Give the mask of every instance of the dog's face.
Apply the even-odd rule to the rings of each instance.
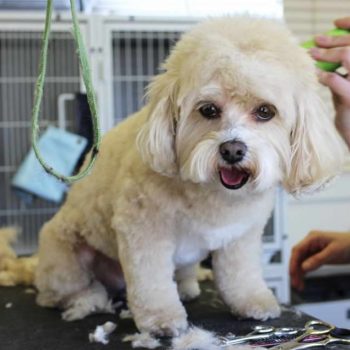
[[[138,144],[144,158],[154,170],[172,176],[179,176],[184,180],[220,187],[226,190],[240,193],[265,191],[280,182],[292,193],[317,188],[336,174],[341,166],[345,149],[317,94],[317,81],[313,63],[304,50],[298,47],[285,28],[273,22],[248,18],[226,18],[205,22],[183,37],[176,46],[165,65],[165,73],[155,78],[149,89],[148,119],[138,138]]]
[[[286,160],[289,156],[289,133],[281,119],[281,113],[277,99],[273,99],[254,94],[252,90],[244,86],[247,80],[240,82],[237,87],[229,87],[219,79],[210,83],[202,88],[191,97],[189,101],[184,101],[184,106],[188,107],[188,112],[178,121],[176,136],[175,147],[180,173],[183,179],[201,183],[214,183],[230,190],[238,190],[244,187],[256,190],[264,190],[282,180],[287,167]],[[270,91],[268,82],[264,85]],[[251,81],[247,84],[254,86]]]

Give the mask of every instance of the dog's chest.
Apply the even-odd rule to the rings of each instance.
[[[197,201],[198,204],[189,209],[178,212],[178,216],[176,220],[175,229],[176,248],[174,257],[174,261],[177,267],[188,265],[201,261],[207,256],[209,252],[223,248],[231,242],[238,239],[253,229],[257,229],[257,226],[261,226],[261,231],[271,211],[273,203],[273,193],[271,192],[255,200],[243,201],[229,205],[225,205],[221,202],[215,203],[205,203],[205,201]]]
[[[240,237],[249,230],[251,224],[245,221],[221,227],[212,227],[196,222],[187,223],[186,228],[177,232],[177,244],[174,259],[176,267],[180,267],[199,262],[205,258],[210,252],[221,248],[230,242]]]

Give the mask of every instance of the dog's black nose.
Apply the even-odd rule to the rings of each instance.
[[[220,153],[223,159],[230,164],[233,164],[242,160],[244,157],[247,151],[247,147],[243,142],[234,140],[232,141],[228,141],[220,145],[219,148]]]

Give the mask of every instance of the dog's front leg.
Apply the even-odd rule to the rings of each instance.
[[[262,228],[260,227],[236,241],[232,242],[227,246],[219,250],[214,252],[213,257],[214,275],[216,283],[220,293],[226,304],[230,306],[232,312],[241,316],[255,319],[264,320],[280,316],[280,307],[272,292],[267,286],[263,278],[261,262],[261,234]]]
[[[177,286],[174,280],[174,264],[172,259],[174,250],[173,242],[165,235],[160,235],[155,239],[154,237],[150,238],[145,234],[141,237],[136,238],[131,234],[120,234],[118,238],[119,254],[120,260],[126,280],[128,305],[134,317],[135,322],[139,330],[160,336],[177,336],[179,333],[187,328],[187,317],[186,312],[179,298],[177,290]]]

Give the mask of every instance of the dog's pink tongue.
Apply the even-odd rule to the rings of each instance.
[[[245,175],[245,173],[234,168],[229,169],[227,168],[221,168],[220,170],[222,181],[226,184],[232,186],[237,185],[241,183]]]

